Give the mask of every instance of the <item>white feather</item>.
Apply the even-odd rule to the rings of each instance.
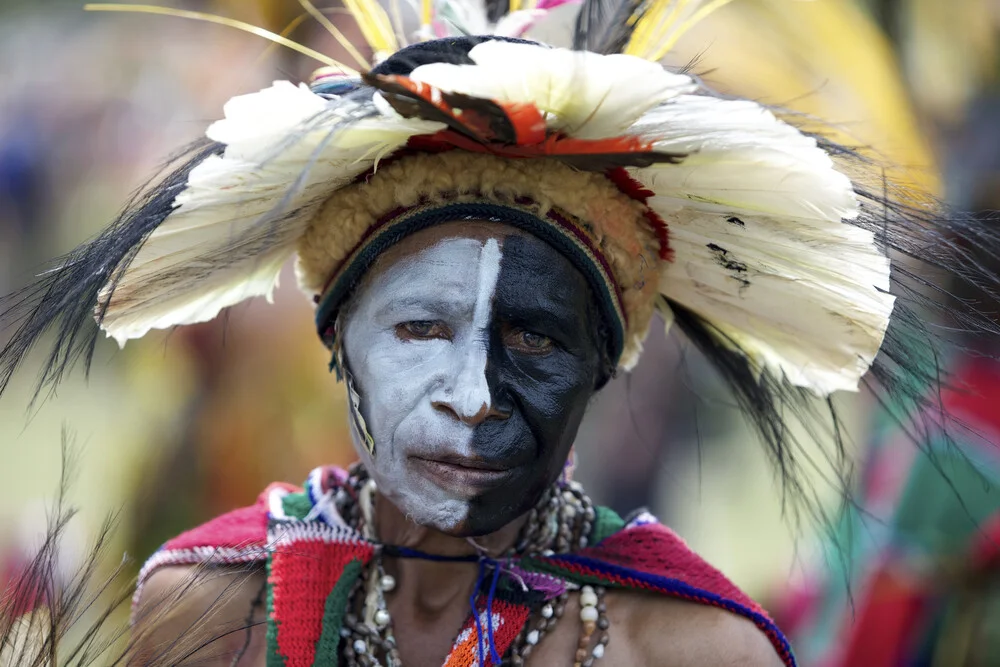
[[[843,222],[858,216],[858,203],[850,179],[836,170],[830,157],[811,139],[756,103],[682,94],[649,111],[628,131],[653,143],[658,150],[687,154],[680,164],[660,164],[631,172],[658,195],[648,202],[669,224],[674,260],[666,269],[660,284],[662,294],[700,315],[747,354],[759,372],[767,371],[824,396],[836,390],[855,390],[881,345],[894,301],[889,290],[889,261],[878,249],[870,232]]]
[[[223,308],[255,296],[270,296],[282,266],[292,253],[312,214],[329,194],[372,166],[377,158],[404,145],[412,135],[436,132],[442,124],[380,115],[356,121],[344,121],[361,107],[329,109],[327,102],[304,87],[278,81],[269,89],[232,99],[225,107],[226,118],[213,124],[207,131],[208,137],[226,144],[224,155],[209,157],[191,171],[186,189],[175,198],[175,209],[142,246],[112,295],[101,327],[122,346],[128,339],[140,337],[152,329],[213,320]],[[237,257],[228,252],[238,245]],[[304,173],[297,189],[291,189]],[[367,101],[365,110],[375,111]]]
[[[829,155],[816,145],[816,141],[784,122],[756,103],[690,95],[682,95],[651,110],[638,120],[629,131],[653,143],[657,150],[687,154],[680,165],[662,164],[635,171],[635,176],[659,195],[678,199],[684,206],[712,210],[720,207],[735,214],[759,214],[813,218],[838,222],[858,216],[858,202],[849,178],[836,170]]]
[[[533,103],[546,114],[548,127],[580,139],[598,139],[621,135],[645,112],[673,97],[694,90],[695,84],[689,77],[668,72],[660,65],[630,56],[617,54],[604,56],[587,52],[494,40],[477,44],[468,54],[476,65],[455,65],[439,63],[420,66],[411,73],[411,78],[448,92],[456,92],[499,101]]]
[[[721,333],[739,345],[759,371],[768,370],[797,386],[808,387],[822,397],[838,390],[856,390],[860,379],[870,366],[882,342],[895,299],[885,292],[889,289],[889,260],[876,249],[871,232],[839,222],[821,222],[815,219],[783,217],[740,216],[737,222],[728,214],[677,208],[654,197],[649,203],[669,222],[674,261],[667,266],[660,283],[661,293],[711,322]]]

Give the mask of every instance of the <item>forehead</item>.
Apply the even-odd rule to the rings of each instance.
[[[514,227],[491,222],[461,222],[443,224],[410,235],[382,253],[362,280],[357,292],[395,301],[409,301],[421,298],[463,297],[473,301],[477,295],[474,287],[495,256],[482,252],[491,239],[500,250],[499,280],[493,298],[499,303],[513,298],[524,301],[526,305],[569,306],[589,303],[590,293],[585,280],[569,260],[545,242]]]

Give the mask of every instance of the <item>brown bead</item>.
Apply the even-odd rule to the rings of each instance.
[[[597,626],[596,622],[592,621],[586,621],[582,623],[584,632],[584,635],[588,638],[593,634]]]
[[[602,630],[607,630],[611,624],[607,618],[602,616],[598,620],[597,624],[598,628]]]

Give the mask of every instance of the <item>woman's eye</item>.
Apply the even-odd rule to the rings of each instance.
[[[521,330],[512,330],[505,337],[505,344],[509,347],[519,351],[534,354],[543,354],[551,351],[554,347],[554,342],[549,337],[529,331]]]
[[[410,340],[451,339],[451,332],[445,324],[439,321],[420,320],[418,321],[410,321],[399,324],[396,327],[397,334],[401,339]]]

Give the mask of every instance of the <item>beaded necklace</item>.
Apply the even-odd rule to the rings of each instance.
[[[383,568],[383,555],[480,563],[480,584],[489,568],[493,570],[489,597],[487,601],[486,625],[492,626],[492,615],[489,611],[498,578],[504,574],[520,579],[510,566],[523,556],[563,554],[587,547],[595,516],[594,506],[579,484],[572,481],[560,481],[551,486],[529,513],[514,547],[497,560],[483,553],[462,557],[441,557],[378,543],[374,527],[375,484],[361,465],[355,464],[345,482],[331,496],[341,517],[368,540],[378,545],[375,556],[354,585],[341,631],[343,656],[348,667],[402,667],[385,596],[394,590],[396,582]],[[492,639],[493,627],[481,628],[475,604],[478,587],[470,601],[479,636],[479,665],[489,664],[522,667],[534,649],[562,618],[571,590],[579,590],[581,631],[573,667],[590,667],[603,656],[609,638],[603,587],[577,586],[565,582],[563,589],[553,598],[533,610],[505,656],[496,655]]]

